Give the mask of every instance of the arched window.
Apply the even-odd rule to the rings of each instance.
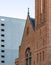
[[[26,59],[26,65],[32,65],[32,58],[30,48],[27,48],[25,55]]]

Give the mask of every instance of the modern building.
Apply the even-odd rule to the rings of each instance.
[[[25,26],[24,31],[24,32],[21,44],[19,48],[19,57],[15,60],[15,64],[18,65],[51,65],[51,0],[35,0],[35,21],[34,19],[30,17],[29,12],[28,10],[28,14]]]
[[[15,63],[15,58],[18,57],[18,46],[19,46],[21,41],[24,28],[25,24],[25,20],[24,19],[12,18],[8,17],[0,16],[0,65],[15,65],[14,61]]]

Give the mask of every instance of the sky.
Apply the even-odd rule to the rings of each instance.
[[[21,19],[26,19],[27,18],[28,7],[30,11],[30,15],[31,17],[35,18],[35,4],[34,3],[35,3],[35,0],[0,0],[0,16],[6,16],[7,17],[21,18]],[[6,28],[7,30],[4,30],[7,31],[7,32],[5,32],[6,33],[5,36],[8,36],[8,37],[6,37],[6,39],[5,42],[7,42],[5,46],[6,46],[6,48],[9,48],[10,49],[11,46],[11,49],[13,49],[13,47],[14,47],[14,49],[16,49],[16,51],[15,50],[13,50],[13,53],[11,52],[11,53],[7,50],[7,54],[6,54],[7,57],[6,57],[6,62],[7,64],[4,64],[7,65],[10,62],[7,63],[7,59],[10,61],[10,60],[14,60],[15,61],[13,58],[15,57],[17,58],[16,56],[18,55],[18,50],[17,49],[18,49],[19,45],[21,44],[21,41],[22,39],[21,39],[22,37],[21,36],[23,35],[23,31],[25,30],[23,28],[25,26],[25,22],[16,22],[13,20],[13,21],[11,20],[12,22],[11,22],[11,25],[10,22],[9,22],[10,20],[7,19],[5,19],[5,22],[8,22],[8,23],[4,23],[9,26],[6,26]],[[13,45],[11,45],[9,46],[9,42],[13,42]],[[14,28],[15,33],[12,33]],[[17,42],[14,44],[14,42],[13,41],[15,40]],[[12,46],[15,45],[17,43],[17,46],[15,47],[15,46]],[[9,52],[11,55],[9,56]],[[11,65],[13,65],[13,63],[11,62],[12,64]],[[9,33],[7,33],[8,31]],[[11,36],[10,38],[9,36]],[[13,37],[12,39],[11,37]],[[9,40],[9,42],[7,42]],[[12,59],[10,59],[11,57]],[[20,25],[22,25],[20,26]],[[9,39],[7,40],[7,39]],[[12,40],[14,40],[12,41]],[[8,54],[8,56],[7,55]],[[14,54],[16,54],[14,55]],[[1,22],[1,21],[0,21]],[[1,27],[0,28],[1,28]],[[22,29],[23,29],[23,30]],[[17,38],[16,37],[17,37]],[[15,39],[16,38],[16,39]],[[10,40],[11,40],[11,41]],[[15,51],[15,52],[14,51]],[[16,51],[17,51],[17,52]],[[15,52],[16,52],[16,53]],[[12,54],[11,54],[12,53]],[[12,55],[13,54],[13,55]],[[10,60],[9,60],[10,59]]]
[[[4,16],[17,18],[26,19],[28,10],[29,7],[30,12],[30,16],[34,18],[35,18],[35,0],[0,0],[0,16]]]

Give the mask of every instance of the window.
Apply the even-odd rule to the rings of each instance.
[[[1,63],[5,63],[4,59],[3,61],[2,59]]]
[[[1,40],[1,42],[4,42],[6,40]]]
[[[1,29],[1,31],[6,31],[3,29]]]
[[[0,56],[3,58],[6,56],[2,55]]]
[[[29,65],[31,65],[32,60],[30,56],[29,61]]]
[[[6,35],[2,34],[0,35],[3,37]]]
[[[1,47],[5,47],[5,45],[1,45]]]
[[[26,65],[31,65],[32,64],[32,60],[30,48],[29,47],[26,51],[25,55],[26,57]]]
[[[28,59],[26,59],[26,65],[28,65]]]
[[[2,22],[1,26],[5,26]]]
[[[1,50],[1,52],[5,52],[5,50]]]

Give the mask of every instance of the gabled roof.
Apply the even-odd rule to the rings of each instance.
[[[35,19],[30,17],[29,12],[29,7],[28,9],[28,16],[27,16],[29,19],[33,29],[35,29]]]
[[[35,19],[34,18],[30,18],[31,26],[32,24],[33,29],[35,29]]]
[[[28,17],[32,26],[32,27],[35,31],[35,19],[31,17],[28,15]]]

